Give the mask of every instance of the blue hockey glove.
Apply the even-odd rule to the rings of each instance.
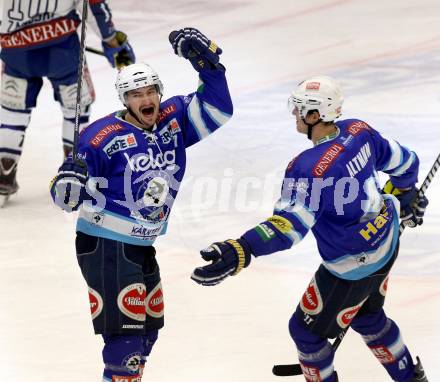
[[[201,251],[200,254],[205,261],[212,261],[211,264],[201,267],[196,268],[190,278],[199,284],[207,286],[212,286],[219,283],[229,276],[238,274],[241,270],[249,265],[251,260],[251,249],[245,239],[241,238],[236,240],[227,240],[223,242],[217,242],[212,244],[207,248]]]
[[[423,217],[427,206],[429,202],[426,196],[419,197],[417,196],[418,190],[415,186],[410,189],[404,190],[395,187],[389,179],[385,185],[383,189],[383,193],[390,194],[394,195],[399,200],[400,204],[400,218],[404,225],[412,228],[418,225],[423,224]]]
[[[170,32],[169,39],[175,53],[179,56],[189,60],[196,71],[208,70],[215,69],[219,63],[219,56],[223,51],[211,40],[210,40],[198,30],[194,28],[184,28],[177,31]]]
[[[87,167],[86,163],[83,161],[74,161],[72,157],[68,157],[58,170],[58,172],[51,182],[50,187],[50,191],[53,201],[62,209],[68,212],[76,211],[80,206],[87,195],[86,188],[86,184],[88,176]]]
[[[112,67],[116,67],[117,69],[121,69],[122,67],[127,66],[135,62],[135,55],[133,50],[131,46],[128,42],[127,35],[121,31],[117,31],[115,37],[119,45],[118,47],[113,47],[109,46],[106,42],[102,42],[104,54],[110,63]]]

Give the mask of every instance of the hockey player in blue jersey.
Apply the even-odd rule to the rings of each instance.
[[[199,74],[199,85],[197,91],[186,96],[174,96],[162,102],[163,86],[158,74],[149,66],[141,63],[128,66],[121,70],[115,82],[119,97],[126,109],[111,114],[93,123],[80,134],[77,161],[68,158],[61,167],[51,186],[51,194],[56,204],[67,211],[77,210],[81,206],[78,219],[76,245],[79,265],[89,288],[90,305],[95,333],[102,334],[105,342],[103,353],[104,369],[103,382],[140,382],[144,364],[158,336],[158,330],[163,326],[164,304],[159,270],[153,245],[157,236],[165,234],[167,222],[186,168],[186,148],[194,145],[224,124],[232,116],[233,108],[225,76],[225,68],[219,61],[220,48],[194,28],[185,28],[169,35],[176,54],[189,60]],[[85,185],[88,179],[88,193]]]
[[[62,131],[63,148],[65,156],[72,150],[74,129],[77,77],[79,57],[79,40],[76,30],[81,21],[76,8],[79,0],[60,0],[56,1],[44,0],[4,0],[2,6],[2,21],[0,29],[1,52],[0,56],[3,63],[1,87],[0,132],[0,198],[5,200],[19,189],[16,178],[17,166],[21,155],[27,127],[30,122],[32,109],[36,106],[37,98],[43,84],[43,77],[47,77],[52,84],[55,100],[60,103],[63,116]],[[119,67],[134,62],[134,54],[125,34],[114,27],[110,10],[106,0],[87,0],[91,13],[90,21],[102,41],[103,50],[111,65]],[[90,106],[94,100],[95,94],[89,72],[86,65],[82,93],[82,106],[79,120],[81,128],[89,124]]]
[[[427,198],[416,198],[416,186],[419,163],[417,155],[392,139],[386,139],[365,122],[355,119],[335,121],[341,114],[343,96],[339,85],[330,77],[318,76],[300,83],[289,99],[289,110],[295,117],[298,132],[308,135],[315,146],[296,156],[287,167],[280,198],[271,217],[245,233],[238,239],[215,243],[201,252],[203,259],[212,263],[194,270],[192,279],[202,285],[214,285],[251,264],[251,255],[257,257],[287,249],[296,244],[311,230],[316,239],[322,263],[309,284],[289,323],[290,333],[297,347],[301,368],[307,381],[337,382],[337,375],[333,367],[334,351],[328,339],[333,338],[350,325],[352,329],[361,334],[365,342],[395,382],[428,381],[419,361],[414,366],[413,358],[404,343],[397,324],[387,317],[383,309],[389,272],[398,254],[399,242],[399,216],[408,226],[422,225]],[[378,170],[391,175],[382,194],[376,176]]]

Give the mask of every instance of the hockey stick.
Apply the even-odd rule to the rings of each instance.
[[[81,33],[80,48],[77,79],[77,86],[75,118],[74,133],[73,158],[76,162],[77,158],[77,149],[79,134],[79,123],[81,108],[82,82],[83,78],[83,74],[85,43],[86,29],[86,25],[88,10],[88,0],[83,0],[82,17]]]
[[[105,55],[104,52],[98,49],[92,47],[86,46],[85,49],[85,51],[93,53],[98,55],[103,56]]]
[[[302,374],[302,370],[300,364],[281,364],[279,365],[274,365],[272,371],[274,375],[279,376],[293,376]],[[440,154],[439,154],[433,164],[430,170],[424,180],[417,194],[417,197],[421,197],[425,194],[427,189],[431,183],[436,173],[440,167]],[[333,350],[335,353],[343,339],[348,331],[349,327],[347,327],[341,332],[335,340],[332,345]],[[406,225],[402,222],[399,227],[399,236],[401,235],[406,227]]]

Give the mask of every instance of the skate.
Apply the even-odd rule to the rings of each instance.
[[[0,161],[0,208],[5,206],[9,199],[11,195],[15,194],[19,187],[16,181],[16,177],[17,163],[13,159],[7,158],[2,158]]]
[[[428,382],[424,369],[418,356],[415,358],[417,359],[417,363],[415,366],[414,376],[411,382]]]

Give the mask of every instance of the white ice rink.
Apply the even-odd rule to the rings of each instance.
[[[336,77],[346,90],[344,117],[358,117],[416,151],[421,159],[420,179],[424,177],[440,149],[440,2],[436,0],[208,0],[190,1],[110,0],[116,26],[127,33],[139,59],[156,67],[165,85],[165,97],[195,91],[198,77],[189,63],[173,54],[167,38],[170,31],[185,26],[196,26],[220,45],[236,113],[226,126],[188,151],[187,173],[171,217],[168,234],[156,241],[165,297],[166,324],[147,364],[144,380],[166,382],[266,382],[283,380],[270,374],[273,363],[297,363],[296,352],[287,327],[289,318],[320,261],[312,234],[291,250],[256,260],[237,277],[229,279],[219,286],[208,288],[193,283],[189,277],[194,267],[203,264],[197,251],[213,241],[236,237],[270,215],[287,162],[311,144],[305,137],[296,133],[294,119],[287,114],[286,99],[296,83],[308,75],[325,74]],[[18,177],[21,189],[0,214],[0,382],[100,382],[102,339],[93,335],[86,288],[74,254],[75,215],[64,214],[51,203],[47,185],[61,163],[61,111],[52,98],[51,86],[46,81],[28,130]],[[386,311],[400,326],[404,339],[414,355],[421,355],[430,382],[440,381],[440,332],[438,322],[440,311],[440,173],[427,193],[430,200],[424,226],[403,233],[400,254],[390,280]],[[388,376],[356,333],[350,331],[337,353],[335,364],[342,382],[389,381]],[[101,56],[87,55],[97,95],[92,114],[92,121],[120,107],[113,86],[115,73]],[[99,42],[89,29],[88,45],[99,47]]]

